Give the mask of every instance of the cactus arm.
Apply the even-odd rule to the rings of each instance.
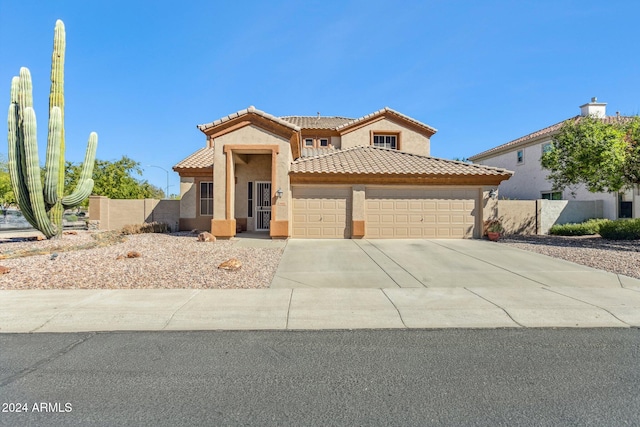
[[[57,20],[55,26],[50,78],[51,82],[49,101],[49,110],[51,116],[54,107],[59,107],[61,116],[61,127],[59,143],[59,154],[56,160],[58,162],[57,173],[57,177],[50,176],[50,185],[55,181],[56,185],[55,190],[55,198],[51,197],[49,216],[53,222],[59,229],[62,233],[62,221],[64,209],[60,202],[63,197],[64,193],[65,153],[64,107],[64,68],[66,44],[66,37],[65,26],[61,20]],[[52,143],[51,134],[49,134],[48,146]]]
[[[56,226],[50,220],[46,213],[42,186],[37,148],[36,116],[32,107],[26,107],[23,112],[25,167],[24,172],[26,181],[26,185],[29,192],[29,198],[34,217],[37,224],[37,228],[48,238],[57,234]]]
[[[20,120],[23,120],[22,114],[25,108],[29,107],[33,107],[32,81],[29,69],[25,67],[21,67],[18,80],[18,85],[17,89],[16,98],[20,111]]]
[[[36,226],[35,218],[33,215],[29,201],[28,192],[24,180],[22,180],[22,159],[24,154],[21,148],[22,132],[22,128],[19,124],[19,120],[20,114],[17,102],[18,83],[19,77],[12,78],[11,95],[11,103],[9,108],[8,121],[8,167],[13,190],[18,204],[24,217],[32,226]]]
[[[54,205],[58,200],[57,185],[59,177],[59,165],[60,147],[61,129],[62,125],[61,120],[61,112],[59,107],[53,107],[49,117],[48,140],[45,168],[44,195],[45,203],[50,206]]]
[[[92,132],[89,137],[87,148],[80,177],[77,185],[72,194],[65,196],[62,200],[62,204],[65,209],[77,206],[90,195],[93,188],[94,182],[91,178],[93,174],[93,170],[95,162],[95,157],[97,149],[98,135],[94,132]]]
[[[88,179],[77,185],[73,193],[67,196],[62,199],[62,204],[65,209],[69,209],[77,206],[85,200],[89,196],[90,196],[93,189],[94,183],[94,179]]]

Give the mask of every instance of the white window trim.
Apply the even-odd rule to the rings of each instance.
[[[391,149],[398,149],[398,136],[394,134],[390,134],[384,133],[380,132],[382,133],[374,133],[373,136],[372,141],[372,145],[375,147]],[[389,146],[390,147],[387,147],[386,140],[387,137],[392,137],[394,140],[393,147]],[[376,145],[376,141],[375,141],[377,137],[385,138],[385,140],[382,146],[378,145]]]

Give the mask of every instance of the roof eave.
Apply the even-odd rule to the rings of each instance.
[[[291,171],[289,173],[291,184],[313,183],[356,184],[377,184],[418,185],[452,185],[479,186],[498,185],[503,181],[509,179],[513,173],[507,173],[499,175],[473,175],[433,174],[402,174],[380,173],[340,173],[318,172],[299,172]]]

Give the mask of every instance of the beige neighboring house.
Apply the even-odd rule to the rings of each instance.
[[[528,200],[535,199],[592,201],[602,201],[602,217],[610,219],[625,218],[640,218],[640,188],[633,189],[618,193],[592,193],[583,185],[556,191],[552,190],[552,182],[547,179],[548,170],[542,168],[540,160],[543,153],[551,147],[552,139],[565,121],[563,121],[511,141],[470,157],[469,159],[477,164],[509,169],[514,171],[513,177],[507,181],[502,182],[499,187],[499,198]],[[590,115],[599,117],[608,122],[627,120],[627,117],[618,115],[612,116],[606,116],[606,103],[599,103],[595,97],[588,103],[580,106],[580,114],[566,120],[574,120]]]
[[[174,166],[181,179],[180,229],[210,230],[216,237],[229,238],[242,231],[264,232],[275,238],[481,238],[483,221],[495,213],[495,202],[488,194],[513,173],[505,169],[470,164],[430,157],[430,138],[436,133],[436,129],[391,109],[385,108],[360,118],[291,116],[276,117],[252,107],[197,127],[206,135],[206,145]]]

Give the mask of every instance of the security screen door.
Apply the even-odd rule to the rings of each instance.
[[[256,231],[268,231],[270,226],[271,212],[271,182],[256,182],[256,193],[255,197],[256,201],[256,228],[255,226]]]

